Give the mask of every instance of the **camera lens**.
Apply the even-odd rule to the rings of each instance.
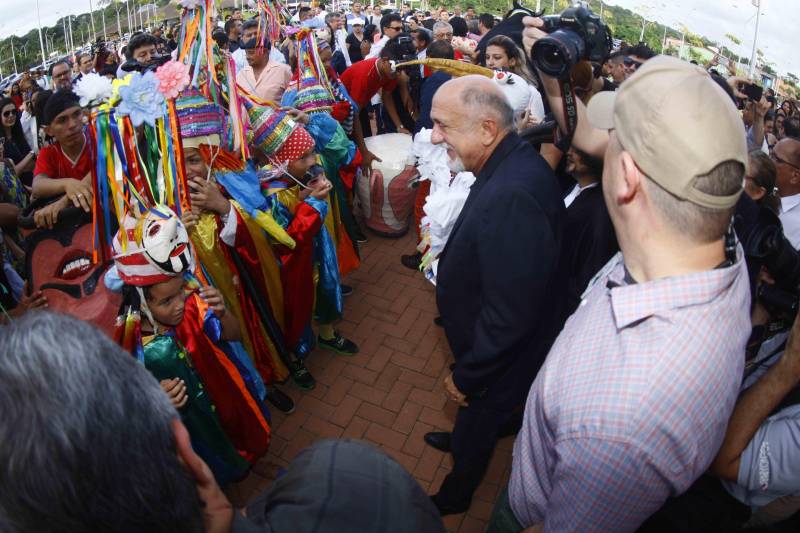
[[[558,30],[535,42],[531,55],[534,65],[545,74],[562,80],[569,78],[571,69],[585,54],[585,46],[583,38],[575,32],[568,30]]]

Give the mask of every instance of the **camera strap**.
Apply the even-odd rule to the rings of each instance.
[[[555,140],[554,145],[561,151],[566,153],[570,146],[577,126],[578,119],[576,98],[574,90],[570,80],[559,80],[561,91],[565,119],[567,128],[566,133],[559,128],[556,129]]]

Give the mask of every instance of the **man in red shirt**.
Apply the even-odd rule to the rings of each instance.
[[[57,220],[58,212],[70,205],[82,208],[87,212],[91,212],[92,198],[91,171],[94,161],[83,123],[83,114],[78,98],[72,91],[63,89],[58,91],[49,98],[44,109],[43,118],[45,132],[55,139],[54,143],[41,149],[37,160],[32,187],[32,193],[35,198],[45,198],[63,195],[60,199],[37,211],[35,215],[36,226],[52,228]]]
[[[393,71],[391,61],[400,61],[407,56],[414,59],[415,53],[413,42],[407,35],[403,34],[388,41],[377,58],[367,59],[356,63],[344,71],[340,78],[350,96],[358,106],[360,110],[368,106],[372,97],[379,93],[386,111],[400,133],[410,133],[403,125],[397,110],[392,94],[398,87],[398,72]],[[356,120],[354,124],[354,139],[362,155],[363,160],[362,167],[365,171],[370,168],[373,160],[381,160],[367,150],[360,121]],[[407,94],[407,86],[403,83],[400,90]],[[399,40],[404,36],[406,40]]]

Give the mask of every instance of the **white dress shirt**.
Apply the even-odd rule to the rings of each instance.
[[[793,195],[781,198],[781,211],[779,217],[783,226],[784,234],[795,249],[800,249],[800,194]]]

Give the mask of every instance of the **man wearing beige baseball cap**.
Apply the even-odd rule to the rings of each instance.
[[[745,347],[750,331],[748,277],[741,249],[729,225],[742,187],[747,155],[744,127],[732,102],[702,69],[677,59],[660,56],[649,60],[615,92],[593,96],[586,110],[578,101],[579,125],[573,143],[586,152],[604,156],[603,193],[622,250],[591,281],[576,312],[571,316],[552,348],[529,393],[523,426],[516,440],[509,486],[499,499],[488,531],[518,531],[531,525],[546,531],[634,531],[671,496],[681,494],[707,469],[724,437],[726,425],[735,403],[743,369]],[[544,79],[545,90],[554,95],[553,80]],[[551,108],[559,108],[559,97],[550,97]]]

